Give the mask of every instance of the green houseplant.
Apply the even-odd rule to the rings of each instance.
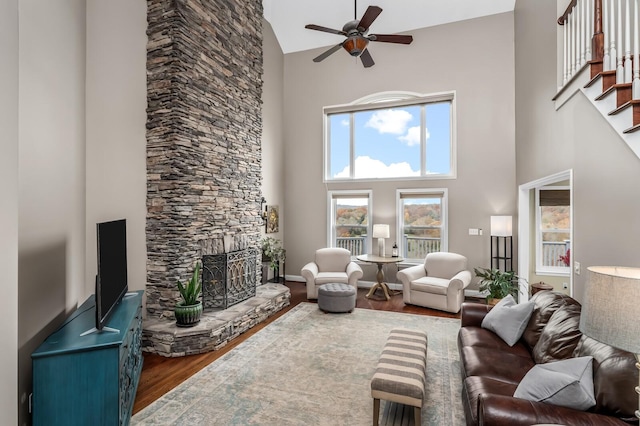
[[[202,286],[200,279],[200,262],[197,262],[191,277],[189,281],[184,284],[178,280],[177,284],[182,300],[176,304],[174,311],[176,319],[176,325],[182,327],[188,327],[193,326],[200,321],[203,310],[202,301],[198,300],[201,292]]]
[[[286,250],[282,246],[281,241],[271,237],[266,237],[261,240],[263,260],[270,262],[270,268],[274,270],[279,269],[280,262],[284,262],[286,258]]]
[[[518,288],[517,283],[520,278],[516,274],[514,271],[501,271],[497,269],[479,268],[474,268],[475,276],[481,278],[479,285],[479,290],[482,292],[488,291],[488,303],[493,304],[510,294],[517,299]]]

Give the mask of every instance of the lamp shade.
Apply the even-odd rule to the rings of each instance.
[[[500,237],[512,236],[512,216],[507,215],[503,216],[491,216],[491,235],[494,236],[502,236]]]
[[[389,238],[390,236],[390,232],[389,225],[387,224],[374,224],[373,227],[373,238]]]
[[[640,268],[614,267],[588,267],[588,278],[582,305],[579,329],[586,335],[599,341],[636,354],[640,354]]]

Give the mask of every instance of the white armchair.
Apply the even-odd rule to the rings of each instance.
[[[327,283],[343,283],[348,284],[357,289],[357,280],[363,276],[363,272],[360,266],[351,260],[351,255],[350,251],[342,248],[325,248],[316,250],[314,261],[307,264],[301,269],[301,275],[306,279],[307,299],[318,299],[318,287]]]
[[[403,300],[405,304],[411,304],[456,313],[460,311],[461,305],[464,300],[464,289],[471,283],[472,275],[467,268],[467,258],[459,254],[443,252],[427,253],[424,264],[418,265],[399,271],[397,276],[403,284]]]

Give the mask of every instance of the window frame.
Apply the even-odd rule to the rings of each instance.
[[[421,94],[410,92],[383,92],[370,95],[357,100],[349,104],[323,107],[323,183],[382,181],[413,180],[456,179],[457,175],[457,154],[456,113],[456,91],[450,91],[431,94]],[[450,101],[450,133],[449,156],[450,165],[448,174],[440,174],[426,173],[426,154],[427,144],[424,131],[420,131],[421,139],[420,146],[421,156],[420,176],[405,176],[378,178],[354,178],[355,160],[354,113],[400,107],[420,106],[421,113],[420,120],[422,130],[426,125],[425,105],[432,103],[441,103]],[[350,176],[346,178],[331,178],[331,149],[330,136],[331,132],[329,116],[336,114],[350,114],[349,168]]]
[[[570,186],[545,186],[535,188],[535,234],[535,242],[536,246],[535,250],[535,269],[536,275],[547,276],[552,276],[567,277],[571,275],[571,265],[562,267],[556,266],[546,266],[542,264],[543,256],[542,232],[541,225],[542,218],[541,216],[540,195],[540,191],[549,190],[570,190]],[[553,229],[551,232],[557,231],[562,232],[566,231],[571,237],[571,232],[572,224],[570,223],[570,229]],[[571,207],[569,204],[569,220],[571,221],[572,217],[571,212]],[[548,229],[544,232],[550,232]]]
[[[335,208],[334,199],[343,198],[367,198],[367,236],[365,240],[365,248],[370,248],[372,243],[373,202],[373,192],[370,188],[363,190],[327,190],[327,247],[336,247],[336,227],[334,222],[335,214]],[[356,255],[351,255],[352,259],[354,259]]]
[[[448,252],[448,188],[410,188],[408,189],[396,189],[396,237],[401,243],[399,247],[399,256],[404,257],[404,263],[412,263],[419,264],[424,262],[424,257],[420,258],[409,258],[405,257],[404,249],[404,245],[402,241],[404,225],[403,221],[404,215],[402,198],[407,195],[424,195],[424,198],[432,198],[437,197],[441,198],[441,218],[442,222],[441,229],[441,233],[440,252]]]

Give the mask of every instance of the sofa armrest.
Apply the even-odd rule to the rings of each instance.
[[[352,261],[347,266],[346,272],[348,277],[348,283],[353,286],[357,289],[357,283],[358,279],[362,278],[363,274],[362,268],[356,263]]]
[[[400,279],[403,284],[409,286],[410,282],[415,280],[426,276],[426,271],[424,267],[424,264],[420,264],[400,270],[397,274],[397,278]]]
[[[461,311],[461,327],[473,326],[477,327],[481,327],[482,322],[484,318],[489,311],[493,307],[490,305],[472,302],[466,302],[462,304]]]
[[[318,267],[316,263],[314,262],[308,262],[301,270],[301,274],[305,279],[307,283],[307,285],[314,285],[315,279],[315,278],[318,274]]]
[[[546,424],[585,425],[604,426],[611,425],[628,426],[628,424],[615,417],[580,411],[569,408],[507,396],[494,394],[480,394],[478,400],[478,425],[504,426]]]

